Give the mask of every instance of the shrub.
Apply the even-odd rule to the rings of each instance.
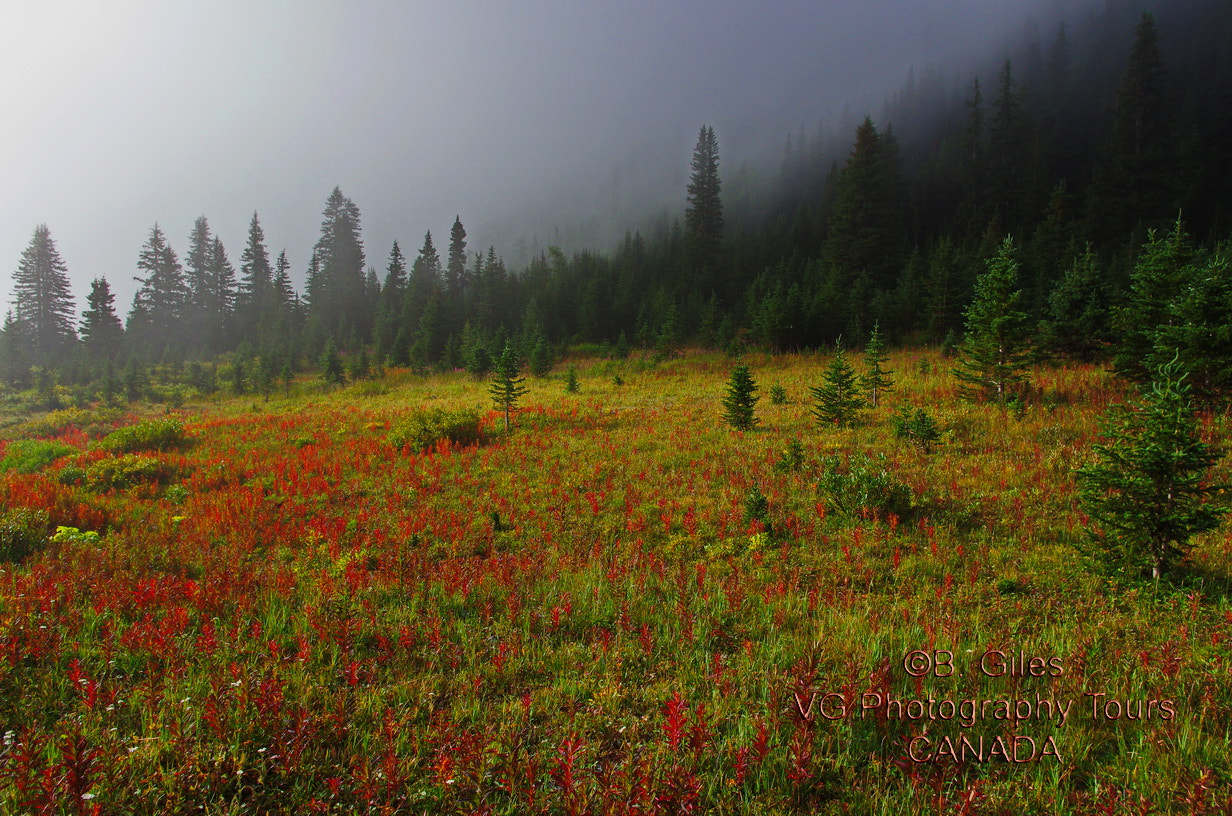
[[[838,456],[831,456],[822,461],[822,475],[819,481],[819,490],[828,496],[841,511],[854,515],[888,515],[892,513],[900,518],[906,517],[912,511],[912,492],[909,486],[895,478],[890,472],[884,457],[864,458],[844,464]]]
[[[6,447],[4,459],[0,459],[0,470],[28,474],[38,472],[57,459],[77,451],[74,447],[58,440],[15,440]]]
[[[169,463],[151,456],[130,453],[97,461],[88,466],[85,473],[87,485],[92,489],[102,491],[113,489],[126,489],[138,484],[151,483],[161,483],[177,476],[177,468]]]
[[[727,387],[726,394],[722,400],[725,419],[730,426],[738,430],[751,430],[760,422],[755,416],[755,404],[758,399],[756,395],[757,387],[747,366],[739,365],[733,371]]]
[[[446,439],[457,445],[470,445],[482,442],[482,434],[479,427],[479,412],[469,409],[449,411],[440,409],[414,411],[406,420],[390,431],[388,439],[396,448],[409,447],[418,453],[432,448],[439,440]]]
[[[781,405],[786,403],[787,397],[785,388],[780,384],[775,383],[769,389],[769,395],[771,404],[776,405]]]
[[[162,451],[180,448],[186,440],[182,422],[175,417],[141,422],[137,424],[118,429],[107,435],[100,443],[100,448],[115,453],[131,453],[139,451]]]
[[[743,506],[745,523],[750,524],[756,522],[760,524],[761,532],[771,533],[771,523],[769,511],[769,503],[767,498],[758,487],[754,486],[749,489],[744,499]]]
[[[21,561],[47,543],[49,530],[49,513],[45,510],[35,510],[28,508],[15,508],[0,514],[0,561],[15,562]]]

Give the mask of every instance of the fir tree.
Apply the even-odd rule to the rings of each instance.
[[[859,412],[865,405],[857,375],[848,361],[843,350],[839,348],[823,376],[823,384],[809,388],[814,402],[810,411],[819,424],[846,427],[855,423]]]
[[[965,312],[966,334],[961,345],[959,366],[952,371],[961,382],[960,391],[965,398],[988,397],[1004,404],[1026,380],[1026,370],[1031,356],[1030,333],[1027,315],[1020,307],[1022,294],[1018,286],[1018,265],[1014,257],[1015,248],[1011,237],[1006,237],[996,255],[988,261],[986,271],[976,279],[974,299]]]
[[[880,333],[879,322],[875,322],[871,333],[865,347],[864,361],[867,371],[861,379],[863,387],[869,395],[869,402],[872,408],[878,408],[880,395],[893,387],[893,381],[890,371],[883,367],[889,356],[884,347],[884,342]]]
[[[139,343],[147,344],[150,351],[159,351],[168,347],[181,345],[184,339],[181,329],[187,295],[182,266],[160,227],[156,224],[151,228],[150,236],[139,255],[138,268],[146,273],[146,278],[137,278],[143,284],[135,296],[128,328]]]
[[[1221,457],[1212,446],[1202,441],[1185,376],[1176,358],[1156,369],[1155,377],[1135,407],[1113,406],[1104,422],[1105,443],[1093,446],[1100,460],[1078,471],[1082,502],[1099,527],[1092,534],[1095,544],[1114,566],[1134,570],[1148,567],[1156,580],[1184,554],[1192,535],[1215,528],[1227,508],[1217,507],[1210,500],[1221,488],[1207,482],[1208,471]]]
[[[524,378],[520,376],[519,361],[511,343],[506,343],[502,353],[497,361],[489,392],[494,403],[504,413],[504,427],[507,432],[510,426],[510,413],[515,409],[520,398],[527,393]]]
[[[725,421],[737,430],[751,430],[760,423],[755,414],[755,405],[759,398],[756,394],[758,388],[751,375],[749,368],[745,365],[738,365],[733,371],[726,388],[726,393],[722,400]]]
[[[327,339],[320,360],[320,366],[322,370],[322,376],[326,383],[333,385],[345,383],[346,379],[343,363],[332,335]]]
[[[119,350],[123,332],[123,326],[114,308],[114,296],[105,277],[92,280],[91,291],[87,299],[87,308],[83,313],[81,332],[82,341],[87,353],[97,359],[111,360]]]
[[[718,170],[718,147],[713,128],[702,125],[692,159],[690,180],[687,189],[687,206],[685,220],[690,255],[695,273],[704,278],[707,272],[713,272],[717,266],[724,227],[723,207],[721,197],[721,182]]]
[[[1161,329],[1174,321],[1176,316],[1168,312],[1169,303],[1190,284],[1193,276],[1192,264],[1196,253],[1179,217],[1171,232],[1165,235],[1150,231],[1132,272],[1129,291],[1124,304],[1113,313],[1113,322],[1117,339],[1113,367],[1119,375],[1138,382],[1145,382],[1152,374],[1146,358],[1154,351],[1156,336]]]
[[[567,393],[578,393],[580,389],[576,372],[573,366],[569,366],[566,373],[566,382],[565,389]]]
[[[74,307],[66,267],[45,224],[40,224],[35,230],[29,245],[23,252],[17,270],[13,276],[13,291],[15,318],[24,325],[24,337],[36,359],[45,360],[61,356],[77,340],[73,324]]]

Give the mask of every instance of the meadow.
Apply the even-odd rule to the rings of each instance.
[[[580,390],[567,393],[563,367],[529,385],[508,433],[482,382],[459,372],[421,376],[391,369],[382,379],[331,389],[304,379],[270,397],[191,399],[181,406],[84,407],[6,419],[0,434],[0,724],[0,812],[52,814],[429,813],[487,814],[728,813],[1223,813],[1232,807],[1232,522],[1200,537],[1184,570],[1157,583],[1104,573],[1087,556],[1073,470],[1090,459],[1103,410],[1131,395],[1100,366],[1036,367],[1033,397],[1015,408],[960,403],[950,361],[929,349],[893,353],[894,389],[852,429],[818,427],[808,406],[829,355],[744,356],[761,392],[755,431],[727,428],[719,404],[735,360],[697,351],[660,362],[574,358]],[[478,439],[411,446],[402,430],[428,409],[479,411]],[[942,434],[931,450],[895,435],[891,416],[905,406],[928,410]],[[1230,437],[1227,416],[1203,414],[1203,434],[1219,443]]]

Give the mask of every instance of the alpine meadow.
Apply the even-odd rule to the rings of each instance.
[[[755,153],[735,101],[685,128],[670,204],[636,212],[620,204],[642,177],[614,172],[594,211],[569,203],[551,242],[506,238],[448,208],[448,230],[376,246],[370,235],[392,220],[343,190],[404,181],[395,167],[326,182],[315,239],[280,249],[282,215],[243,210],[244,241],[229,246],[205,214],[184,235],[163,221],[136,235],[125,267],[80,258],[72,231],[39,222],[12,267],[0,357],[0,813],[54,815],[233,814],[1216,814],[1232,812],[1232,95],[1232,6],[1212,0],[1106,1],[1035,17],[959,67],[914,69],[880,105],[778,135],[770,154]],[[328,118],[363,110],[338,76],[311,110],[312,139],[335,138]],[[717,3],[711,35],[730,48],[749,19]],[[365,11],[395,34],[407,20],[377,0]],[[331,48],[354,48],[344,29],[354,11],[338,12]],[[507,24],[508,36],[549,22],[530,11]],[[553,114],[517,98],[537,125],[548,139]],[[297,142],[261,160],[298,168]],[[451,59],[479,23],[448,29]],[[364,51],[364,71],[403,64]]]

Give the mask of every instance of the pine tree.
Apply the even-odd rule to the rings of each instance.
[[[566,384],[565,389],[567,393],[578,393],[580,388],[576,372],[573,366],[569,366],[566,373]]]
[[[1020,307],[1022,293],[1018,286],[1018,265],[1014,257],[1015,247],[1011,238],[1007,236],[996,255],[987,261],[987,270],[976,279],[974,299],[965,312],[966,332],[960,350],[959,366],[952,371],[961,382],[960,391],[967,399],[986,397],[1005,403],[1026,380],[1025,372],[1031,358],[1030,329],[1027,315]]]
[[[206,216],[200,216],[195,221],[189,240],[189,247],[184,260],[185,285],[187,290],[184,319],[184,330],[191,348],[209,345],[211,338],[211,252],[213,240]]]
[[[884,347],[884,343],[880,333],[879,322],[875,322],[865,348],[864,361],[867,370],[861,380],[863,387],[869,394],[869,402],[872,408],[878,408],[881,393],[890,390],[893,385],[892,372],[882,367],[889,357]]]
[[[219,238],[215,236],[210,246],[209,259],[209,292],[207,305],[210,347],[215,350],[232,347],[234,343],[234,318],[236,294],[236,281],[235,270],[228,257],[225,247]]]
[[[37,361],[57,358],[68,350],[77,339],[73,325],[74,307],[66,267],[45,224],[35,228],[30,244],[23,252],[17,270],[13,276],[13,298],[16,320],[24,326],[24,338],[30,345],[29,350]]]
[[[115,310],[114,296],[105,277],[92,280],[90,293],[87,299],[87,308],[83,313],[81,336],[86,352],[96,359],[111,360],[118,353],[123,333],[123,326]]]
[[[520,376],[519,361],[511,343],[506,343],[502,353],[497,361],[489,392],[495,405],[504,412],[504,426],[507,432],[510,427],[510,413],[515,409],[520,398],[527,393],[524,378]]]
[[[1101,273],[1094,250],[1089,243],[1082,255],[1075,257],[1072,264],[1055,286],[1048,298],[1048,315],[1044,330],[1045,341],[1052,352],[1092,362],[1102,355],[1110,338],[1109,314],[1111,297],[1107,283]]]
[[[456,301],[460,296],[466,285],[466,233],[459,216],[455,216],[455,221],[451,229],[447,264],[445,272],[445,282],[446,288],[452,301]]]
[[[760,423],[755,414],[755,405],[759,398],[755,393],[758,389],[747,365],[738,365],[733,371],[726,388],[726,393],[722,401],[725,421],[737,430],[751,430]]]
[[[1189,376],[1188,380],[1196,403],[1210,407],[1224,405],[1232,394],[1232,246],[1223,246],[1203,261],[1197,261],[1192,265],[1189,280],[1167,305],[1165,321],[1155,329],[1154,351],[1147,358],[1148,365],[1154,370],[1175,356]]]
[[[1126,570],[1149,567],[1155,580],[1176,563],[1188,547],[1191,535],[1215,528],[1227,508],[1214,506],[1211,499],[1221,488],[1207,482],[1208,471],[1222,456],[1202,440],[1190,399],[1190,390],[1180,363],[1175,359],[1156,368],[1155,377],[1135,407],[1114,406],[1105,417],[1104,432],[1107,442],[1093,446],[1100,460],[1078,471],[1082,502],[1099,527],[1092,535],[1096,545],[1113,565]]]
[[[718,147],[713,128],[704,125],[701,129],[692,159],[690,180],[687,189],[687,205],[685,221],[690,256],[695,275],[702,281],[717,268],[724,227],[723,207],[721,197],[721,181],[718,169]],[[700,286],[703,291],[710,287]]]
[[[856,373],[848,361],[843,350],[838,347],[834,358],[824,374],[822,384],[809,389],[814,401],[810,411],[819,424],[846,427],[853,425],[865,403]]]

